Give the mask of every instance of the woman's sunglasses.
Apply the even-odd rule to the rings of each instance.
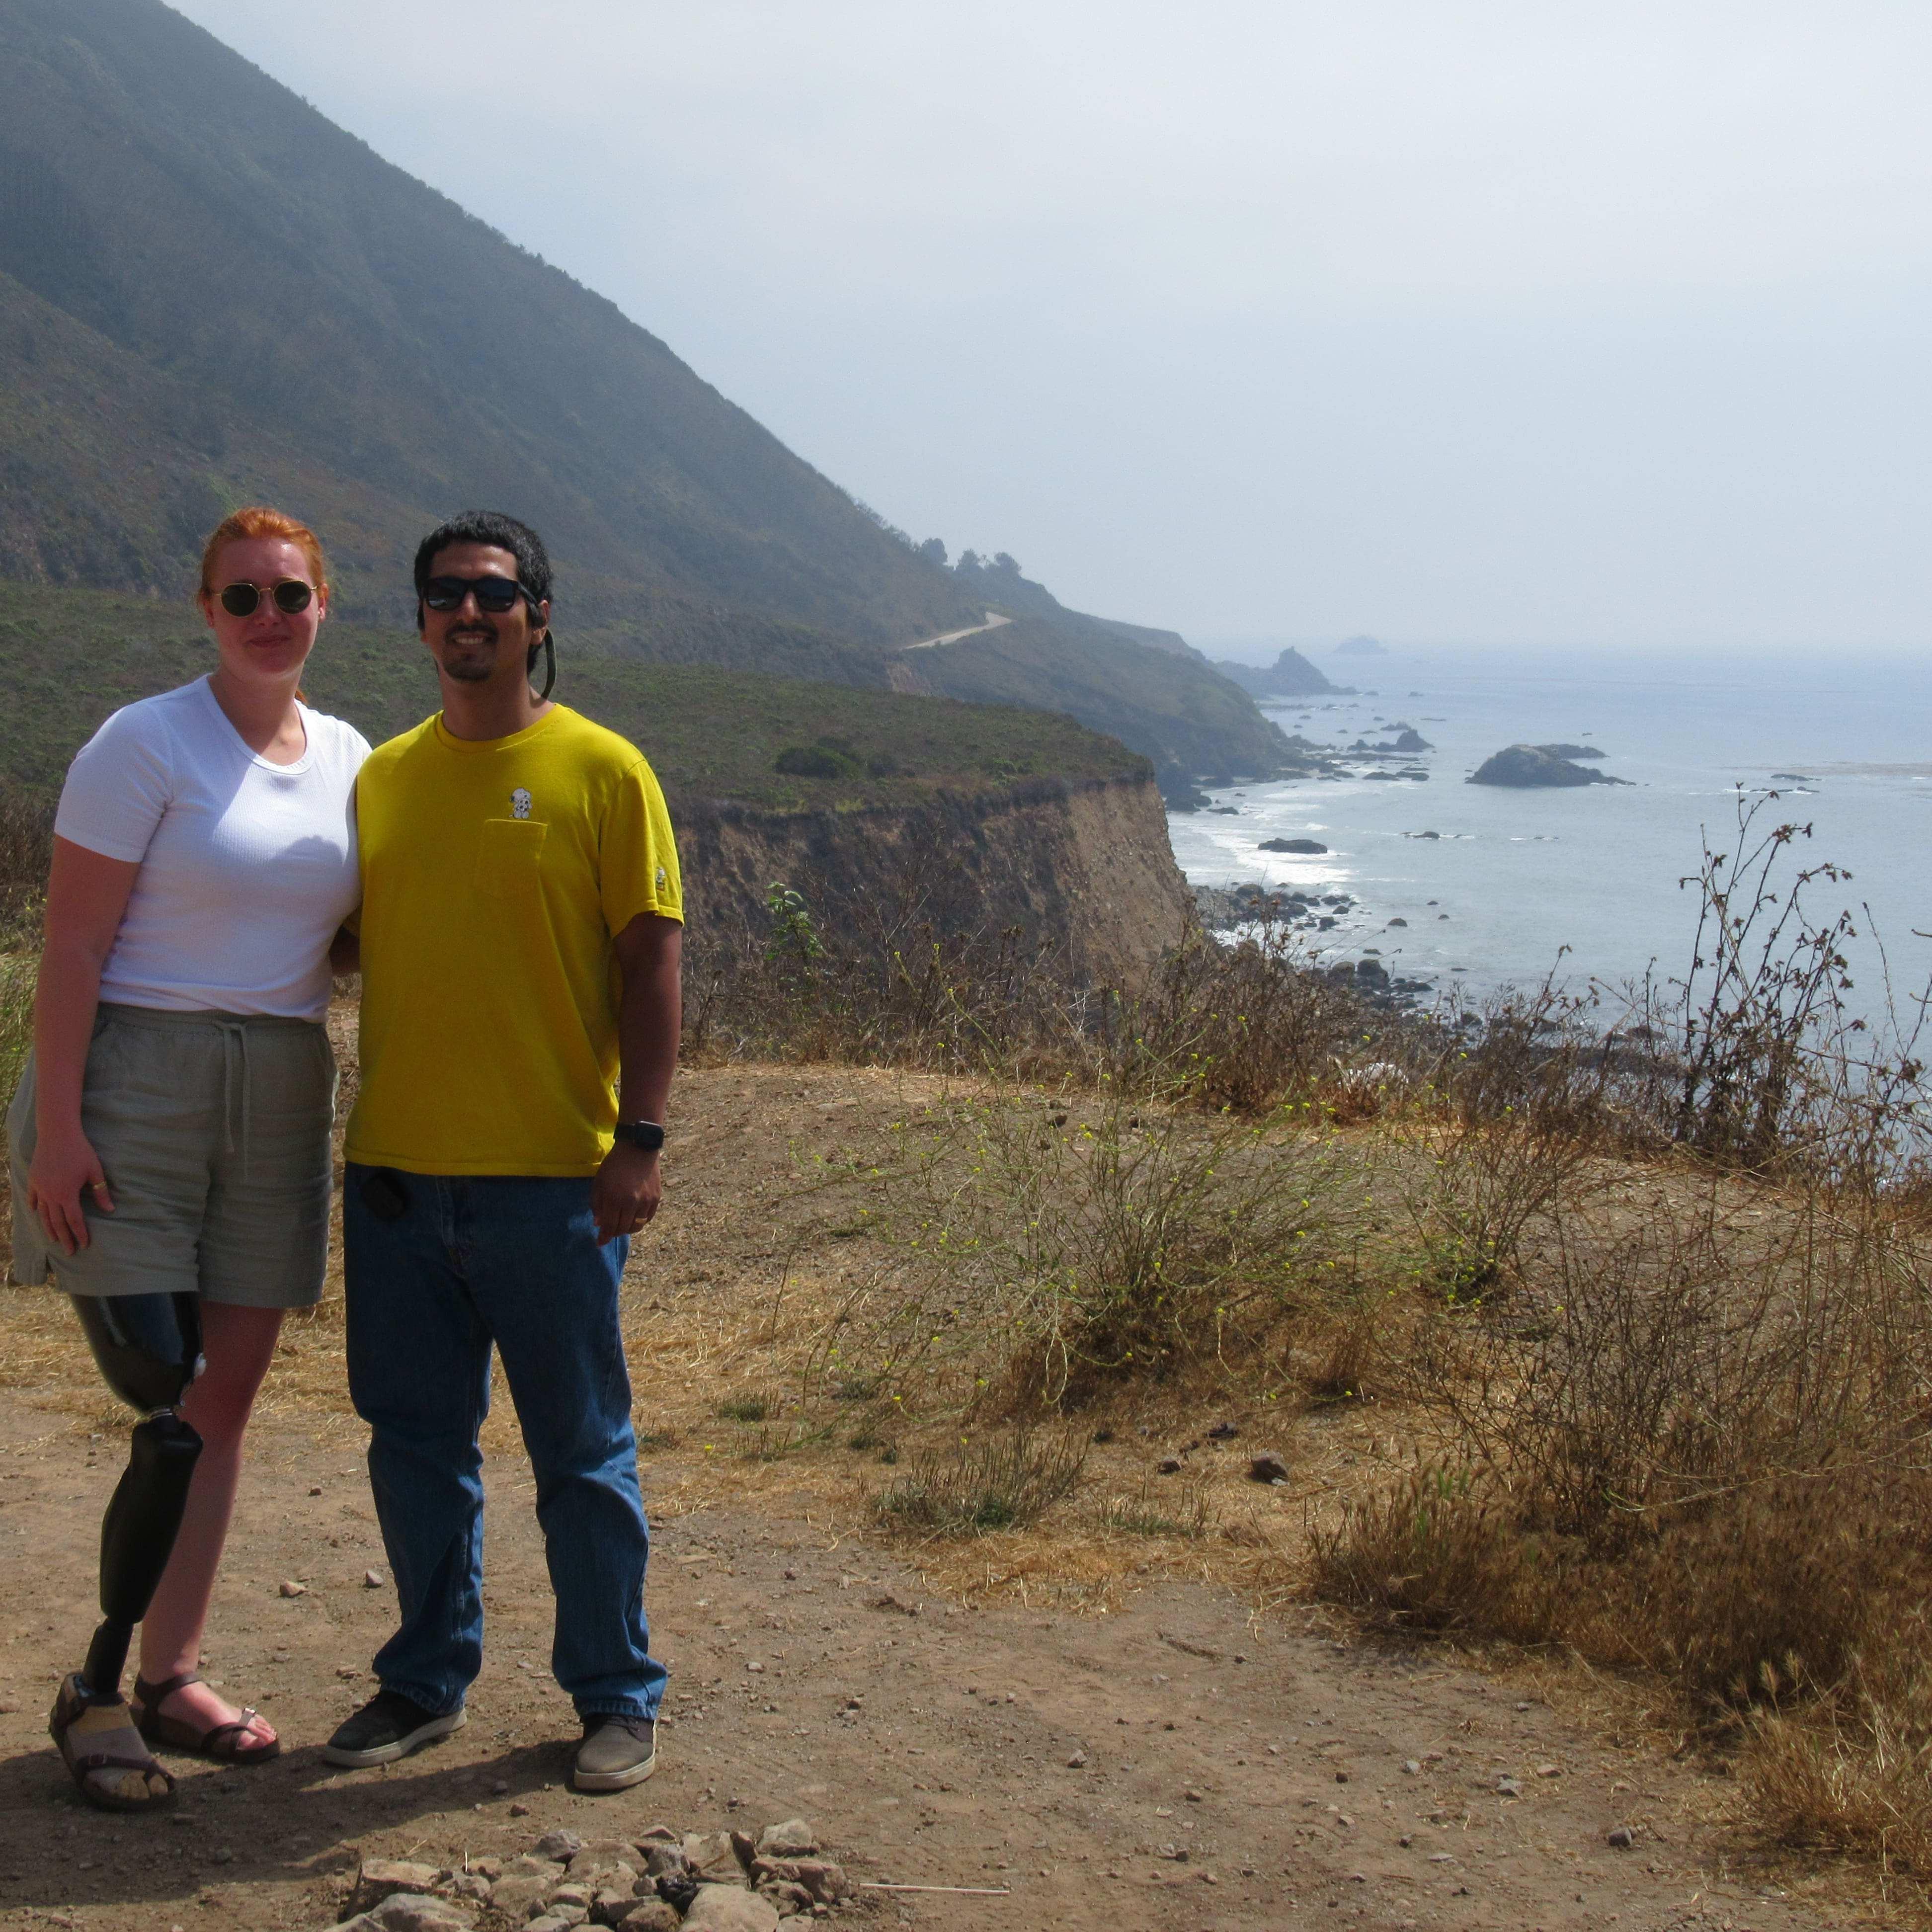
[[[473,592],[479,611],[501,615],[510,610],[521,597],[534,609],[538,600],[521,582],[494,574],[470,578],[453,576],[433,576],[424,583],[421,595],[426,607],[440,612],[459,609],[466,595]]]
[[[254,615],[261,603],[262,587],[246,582],[235,582],[224,586],[218,592],[219,602],[227,613],[238,618]],[[303,580],[290,579],[278,581],[268,590],[277,608],[285,614],[296,615],[308,609],[314,596],[314,586]]]

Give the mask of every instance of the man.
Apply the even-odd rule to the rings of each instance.
[[[617,1310],[628,1238],[658,1209],[664,1118],[679,1040],[681,898],[676,850],[661,791],[644,758],[624,740],[533,691],[529,678],[549,634],[550,566],[536,534],[506,516],[469,512],[425,538],[414,563],[420,634],[436,665],[442,712],[374,752],[359,777],[362,1088],[349,1126],[344,1208],[350,1387],[357,1412],[372,1428],[368,1466],[401,1619],[374,1662],[382,1692],[339,1727],[323,1752],[330,1762],[357,1767],[389,1762],[460,1726],[482,1648],[481,1425],[488,1404],[492,1346],[500,1352],[533,1472],[556,1609],[552,1668],[584,1722],[572,1780],[580,1790],[622,1790],[651,1775],[664,1669],[650,1653],[643,1596],[648,1548]]]

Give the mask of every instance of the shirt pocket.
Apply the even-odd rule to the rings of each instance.
[[[548,829],[547,824],[533,820],[490,820],[484,821],[472,883],[480,896],[497,902],[513,904],[532,902],[538,896],[542,858]]]

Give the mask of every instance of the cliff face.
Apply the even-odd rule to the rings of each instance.
[[[1073,972],[1089,981],[1139,988],[1179,936],[1192,900],[1171,853],[1161,796],[1150,779],[1113,779],[1076,784],[1042,780],[975,799],[946,796],[914,807],[783,814],[687,798],[674,802],[694,958],[710,944],[763,935],[769,928],[766,898],[774,880],[800,892],[821,929],[844,925],[886,944],[916,943],[927,927],[956,935],[1018,928],[1022,946],[1062,951]]]

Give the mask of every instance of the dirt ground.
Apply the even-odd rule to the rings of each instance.
[[[791,1447],[773,1422],[721,1417],[747,1390],[782,1391],[799,1333],[859,1262],[806,1185],[820,1152],[864,1160],[932,1085],[869,1072],[724,1066],[682,1076],[664,1214],[632,1255],[626,1310],[656,1542],[649,1595],[655,1643],[672,1672],[658,1775],[633,1792],[592,1798],[567,1789],[573,1714],[547,1672],[550,1601],[527,1476],[506,1402],[489,1424],[488,1652],[464,1730],[387,1771],[338,1773],[320,1761],[319,1743],[374,1687],[366,1670],[394,1611],[353,1420],[341,1393],[338,1317],[292,1324],[259,1418],[203,1670],[233,1698],[260,1706],[286,1740],[278,1762],[226,1772],[175,1758],[182,1794],[171,1815],[113,1820],[80,1803],[44,1732],[46,1708],[94,1623],[95,1538],[126,1438],[58,1299],[35,1290],[0,1297],[0,1922],[128,1928],[326,1927],[361,1855],[448,1864],[522,1851],[553,1826],[602,1838],[806,1817],[858,1880],[1009,1888],[1004,1898],[867,1892],[843,1916],[928,1928],[1261,1928],[1352,1922],[1396,1927],[1822,1928],[1885,1920],[1844,1879],[1766,1863],[1734,1821],[1732,1788],[1645,1718],[1639,1694],[1557,1667],[1480,1668],[1444,1651],[1369,1642],[1294,1594],[1295,1556],[1308,1512],[1400,1453],[1373,1408],[1225,1415],[1241,1433],[1189,1454],[1190,1480],[1228,1533],[1212,1542],[1105,1533],[1076,1506],[1036,1530],[921,1551],[872,1531],[865,1504],[890,1472],[835,1432]],[[1112,1414],[1084,1488],[1131,1493],[1204,1426],[1190,1397],[1173,1394]],[[1295,1476],[1286,1490],[1244,1481],[1248,1450],[1283,1452]]]

